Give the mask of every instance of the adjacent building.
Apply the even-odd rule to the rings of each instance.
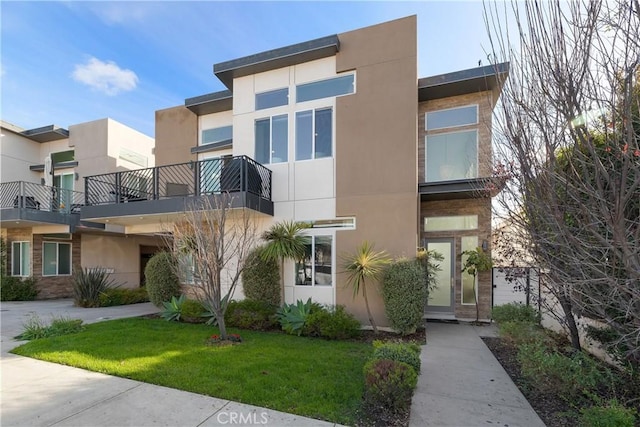
[[[476,293],[482,319],[489,319],[491,304],[491,273],[481,273],[476,287],[471,276],[461,273],[462,251],[480,246],[488,251],[491,232],[491,115],[508,72],[508,63],[423,78],[418,77],[417,17],[405,18],[214,64],[213,73],[228,89],[186,99],[184,104],[156,112],[155,161],[137,169],[112,167],[86,176],[83,188],[86,203],[79,210],[79,221],[118,228],[126,238],[141,239],[166,230],[166,225],[178,221],[189,200],[228,191],[234,194],[234,208],[252,210],[262,230],[281,220],[309,221],[307,259],[288,263],[285,268],[286,302],[309,299],[328,304],[342,304],[366,324],[365,304],[360,297],[354,299],[341,267],[341,255],[352,252],[365,240],[397,257],[414,257],[418,248],[425,247],[443,254],[438,286],[424,310],[427,318],[476,319]],[[369,301],[378,324],[387,325],[382,298],[374,292]]]

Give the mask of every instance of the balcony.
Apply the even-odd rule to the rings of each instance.
[[[127,217],[147,215],[163,215],[184,212],[197,197],[210,197],[214,199],[222,193],[229,193],[232,197],[232,208],[248,208],[269,215],[273,215],[271,171],[247,156],[236,156],[183,163],[136,170],[125,171],[85,177],[85,203],[81,215],[82,219],[104,221],[111,218],[122,218],[115,223],[128,224]]]
[[[0,206],[3,226],[10,223],[16,226],[31,226],[39,224],[66,224],[73,227],[80,223],[80,209],[84,203],[85,195],[80,192],[69,190],[22,181],[0,183]]]

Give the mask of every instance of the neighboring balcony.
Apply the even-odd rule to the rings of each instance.
[[[1,220],[3,227],[14,226],[31,226],[41,224],[66,224],[72,227],[80,223],[80,210],[84,203],[85,195],[81,192],[21,181],[0,183],[0,198]]]
[[[85,203],[81,215],[82,219],[126,225],[135,224],[135,219],[150,216],[168,216],[188,210],[199,197],[211,197],[215,207],[215,199],[225,192],[231,195],[231,208],[248,208],[272,216],[273,212],[271,171],[247,156],[238,156],[204,160],[135,170],[123,171],[85,177]]]

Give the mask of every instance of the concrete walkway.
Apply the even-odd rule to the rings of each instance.
[[[53,316],[60,317],[81,318],[88,323],[110,319],[138,316],[158,312],[157,308],[149,303],[107,308],[87,309],[73,307],[71,300],[20,302],[3,302],[0,306],[2,338],[0,360],[1,381],[0,410],[0,422],[1,426],[175,426],[188,427],[204,426],[310,426],[329,427],[335,424],[262,408],[97,373],[14,355],[7,352],[21,343],[11,339],[22,331],[22,325],[34,312],[44,321],[49,322]]]
[[[495,336],[495,326],[474,326],[466,324],[440,323],[428,322],[427,327],[427,343],[422,349],[421,356],[422,368],[417,387],[412,400],[410,427],[434,426],[443,427],[500,426],[545,427],[543,423],[506,372],[480,338],[482,336]]]

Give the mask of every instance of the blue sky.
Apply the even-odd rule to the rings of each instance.
[[[212,72],[213,64],[272,49],[415,14],[418,18],[419,77],[423,77],[475,67],[480,59],[487,65],[488,40],[484,23],[482,1],[431,1],[399,2],[369,1],[295,2],[246,2],[242,1],[174,2],[149,1],[143,2],[0,2],[1,24],[1,93],[0,118],[26,129],[53,124],[64,126],[110,117],[153,137],[155,111],[185,103],[183,99],[225,89]]]

